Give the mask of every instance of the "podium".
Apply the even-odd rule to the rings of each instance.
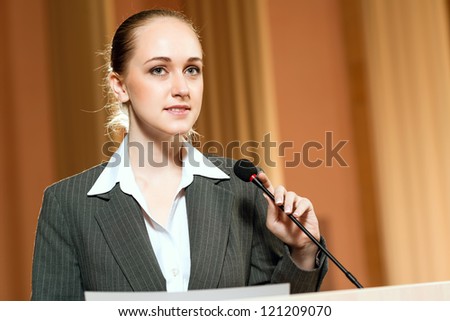
[[[421,283],[403,285],[375,287],[359,289],[338,290],[299,294],[284,296],[279,296],[260,298],[256,300],[297,301],[450,301],[450,281],[441,282]]]
[[[238,300],[245,301],[450,301],[450,281],[444,282],[420,283],[403,285],[375,287],[359,289],[337,290],[289,295],[289,284],[278,284],[240,288],[234,288],[203,290],[197,290],[178,293],[156,292],[86,292],[86,300],[91,301],[196,301],[215,301],[219,300],[228,301],[234,301]]]

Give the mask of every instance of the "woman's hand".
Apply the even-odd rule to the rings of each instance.
[[[295,193],[291,191],[287,191],[283,186],[273,187],[272,184],[265,173],[260,172],[257,177],[267,189],[275,195],[275,203],[266,195],[264,195],[268,202],[268,208],[266,225],[269,230],[290,248],[291,256],[298,267],[305,270],[310,270],[314,268],[315,264],[315,260],[318,248],[309,238],[287,215],[292,214],[319,241],[320,238],[319,224],[311,202],[307,199],[299,196]],[[284,212],[277,207],[281,205],[284,206]]]

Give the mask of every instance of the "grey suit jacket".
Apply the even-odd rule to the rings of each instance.
[[[84,300],[84,291],[166,291],[165,281],[152,248],[139,205],[132,197],[123,193],[118,184],[108,193],[95,196],[86,195],[102,171],[105,165],[101,165],[59,182],[46,189],[37,227],[32,275],[32,300]],[[214,163],[230,176],[231,180],[219,180],[196,176],[192,184],[186,188],[186,196],[191,254],[191,274],[188,289],[206,289],[289,282],[293,293],[317,291],[327,270],[327,262],[323,256],[318,268],[312,271],[303,271],[297,268],[290,258],[287,247],[269,232],[265,226],[267,203],[255,186],[242,181],[233,174],[231,160],[222,158],[210,158]]]

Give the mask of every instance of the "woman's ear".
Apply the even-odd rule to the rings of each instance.
[[[127,91],[126,86],[123,82],[121,76],[114,72],[111,72],[109,76],[109,82],[112,89],[116,96],[120,102],[125,103],[129,101],[129,96]]]

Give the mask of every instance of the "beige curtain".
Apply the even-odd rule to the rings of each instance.
[[[388,283],[409,283],[450,279],[450,86],[450,65],[448,11],[445,0],[368,0],[362,2],[369,75],[370,107],[369,112],[375,147],[374,151],[380,200],[381,230]]]
[[[54,120],[56,146],[56,163],[58,179],[72,175],[101,162],[103,158],[102,151],[103,144],[107,139],[104,128],[106,114],[102,108],[105,104],[101,86],[103,74],[101,67],[104,63],[101,53],[104,49],[111,36],[113,8],[111,2],[106,0],[94,1],[87,0],[71,1],[49,0],[49,23],[51,54],[51,66]]]
[[[370,92],[368,84],[368,61],[364,35],[364,18],[362,14],[362,5],[361,0],[343,0],[341,4],[341,10],[344,35],[344,39],[349,87],[350,105],[352,117],[352,128],[355,134],[352,139],[357,157],[355,168],[358,174],[358,187],[359,193],[354,201],[362,203],[359,216],[362,222],[362,239],[367,260],[366,268],[368,276],[364,286],[381,286],[386,284],[384,256],[380,247],[381,238],[379,200],[377,189],[377,178],[374,157],[375,153],[371,127],[370,108]]]

